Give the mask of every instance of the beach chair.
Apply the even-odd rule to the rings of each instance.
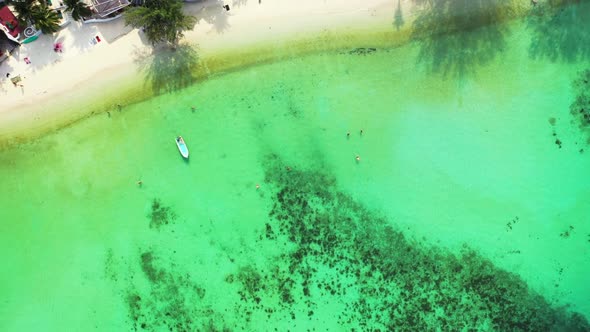
[[[93,37],[89,41],[91,45],[95,45],[100,42],[101,42],[101,38],[97,35]]]
[[[23,80],[21,79],[20,75],[17,75],[15,76],[10,79],[12,83],[16,86],[16,85]]]

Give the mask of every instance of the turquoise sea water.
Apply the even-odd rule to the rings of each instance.
[[[436,36],[391,49],[353,49],[318,54],[245,69],[86,120],[35,141],[0,152],[0,262],[0,331],[124,330],[333,330],[550,330],[588,331],[590,252],[590,196],[588,135],[569,111],[584,82],[574,83],[588,66],[588,50],[553,41],[551,54],[538,35],[552,16],[546,15],[540,22],[530,19],[449,36]],[[188,162],[180,157],[173,140],[182,134],[192,154]],[[561,16],[586,7],[567,7]]]

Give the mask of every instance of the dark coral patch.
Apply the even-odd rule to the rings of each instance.
[[[586,136],[587,139],[590,143],[590,73],[590,69],[587,69],[579,74],[577,78],[573,83],[573,88],[576,96],[570,107],[570,112],[574,119],[574,122]]]
[[[486,258],[466,247],[459,256],[438,248],[425,246],[409,239],[391,225],[387,219],[367,209],[346,195],[337,191],[334,178],[320,172],[295,170],[285,171],[280,159],[273,156],[267,160],[266,182],[275,190],[275,202],[269,214],[271,226],[277,239],[267,237],[266,241],[273,241],[290,249],[272,262],[265,270],[243,269],[239,276],[243,286],[242,297],[242,308],[251,314],[259,309],[270,316],[280,314],[280,319],[294,319],[300,313],[293,308],[305,308],[301,315],[311,319],[315,311],[323,302],[338,301],[344,309],[336,314],[340,325],[363,330],[383,330],[412,331],[477,329],[486,326],[494,330],[527,331],[543,331],[556,330],[587,331],[590,327],[584,316],[553,307],[540,295],[531,290],[524,281],[514,274],[496,267]],[[261,303],[260,297],[273,300]],[[357,294],[348,298],[347,293]]]
[[[288,322],[296,331],[304,320],[309,327],[324,327],[335,323],[344,330],[367,331],[453,331],[458,330],[537,331],[590,331],[590,326],[585,317],[564,308],[555,308],[543,297],[529,288],[519,276],[497,267],[489,260],[466,246],[459,255],[409,238],[385,217],[359,203],[338,189],[335,179],[322,171],[304,170],[299,167],[286,169],[280,157],[272,156],[265,160],[265,187],[273,198],[268,220],[260,224],[258,243],[275,248],[277,253],[237,267],[231,274],[217,276],[235,297],[235,301],[221,313],[211,308],[207,290],[200,286],[197,271],[181,271],[175,262],[153,250],[143,252],[140,256],[140,267],[148,287],[141,288],[142,282],[131,281],[133,286],[126,292],[129,314],[135,330],[204,331],[228,330],[225,322],[232,322],[232,329],[250,331],[264,323],[264,330],[278,330],[280,324]],[[335,322],[324,322],[327,306]],[[519,217],[511,217],[509,230],[518,223]]]
[[[170,267],[164,268],[165,266],[151,250],[140,254],[140,267],[150,286],[147,291],[140,291],[137,287],[132,287],[127,292],[127,303],[130,317],[134,330],[165,331],[224,331],[228,330],[223,326],[223,319],[219,317],[205,305],[202,301],[206,295],[206,290],[193,281],[189,274],[182,274]]]
[[[161,226],[171,224],[176,218],[176,214],[170,209],[172,208],[162,205],[159,199],[155,198],[152,202],[150,214],[148,216],[150,220],[150,225],[149,223],[150,228],[154,228],[159,229]]]

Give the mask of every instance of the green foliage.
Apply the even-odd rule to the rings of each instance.
[[[162,42],[166,42],[176,46],[183,35],[184,31],[192,29],[198,20],[194,16],[185,15],[182,11],[182,3],[178,0],[146,0],[144,6],[132,8],[125,12],[124,16],[126,25],[130,25],[136,28],[143,28],[148,40],[153,44]]]
[[[74,20],[79,21],[84,18],[92,15],[92,11],[91,11],[90,7],[80,0],[64,0],[64,3],[66,7],[66,11],[71,12],[71,15]]]
[[[59,22],[60,24],[61,19],[57,13],[53,10],[48,7],[45,3],[43,3],[33,6],[32,16],[33,16],[32,22],[33,21],[36,28],[40,30],[45,34],[51,34],[57,32],[60,28]]]
[[[16,1],[12,2],[12,6],[16,14],[19,24],[23,25],[27,25],[28,23],[33,21],[33,16],[34,6],[36,6],[36,0],[26,0],[22,1]]]
[[[19,24],[24,25],[34,24],[35,27],[46,34],[51,34],[58,31],[60,27],[59,25],[60,19],[59,15],[47,5],[44,1],[30,0],[25,0],[21,1],[13,1],[12,6],[16,14]]]

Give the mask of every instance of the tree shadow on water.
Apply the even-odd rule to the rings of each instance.
[[[546,3],[539,4],[532,13],[527,22],[527,26],[532,34],[529,54],[533,59],[544,58],[554,61],[576,62],[590,59],[590,1],[562,0],[552,0]]]
[[[394,15],[394,20],[393,24],[395,27],[398,32],[402,26],[403,26],[405,22],[404,21],[403,14],[401,6],[401,0],[398,0],[397,6]]]
[[[196,81],[196,77],[193,73],[198,64],[199,60],[198,53],[192,45],[186,43],[178,45],[176,48],[145,49],[136,51],[136,62],[140,65],[140,70],[145,73],[146,80],[146,84],[150,84],[155,95],[176,91],[187,87],[191,85]]]
[[[475,69],[488,63],[506,48],[505,38],[509,31],[506,26],[500,24],[504,18],[505,12],[512,5],[512,0],[414,0],[424,8],[414,22],[412,35],[413,39],[419,40],[419,50],[418,61],[425,64],[428,70],[435,73],[441,73],[445,76],[458,78],[473,74]]]

